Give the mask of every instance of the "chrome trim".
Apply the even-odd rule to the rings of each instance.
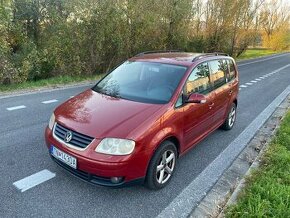
[[[57,122],[55,122],[53,128],[53,132],[52,130],[53,134],[53,138],[57,140],[57,141],[70,148],[80,151],[84,151],[93,143],[95,139],[93,139],[91,143],[86,146],[85,148],[80,148],[75,146],[68,143],[67,143],[55,135],[55,130]]]

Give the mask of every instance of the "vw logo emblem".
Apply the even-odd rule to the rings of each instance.
[[[70,142],[72,138],[73,135],[71,131],[67,131],[64,136],[64,141],[66,142]]]

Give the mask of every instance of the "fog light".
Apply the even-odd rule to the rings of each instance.
[[[115,184],[120,183],[123,179],[123,177],[111,177],[111,182]]]

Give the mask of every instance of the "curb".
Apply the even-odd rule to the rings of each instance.
[[[224,209],[229,205],[235,203],[240,192],[245,185],[245,177],[247,176],[255,169],[259,166],[260,160],[261,157],[271,141],[287,111],[290,109],[290,93],[277,108],[248,144],[246,148],[242,152],[236,159],[229,168],[225,171],[221,177],[202,200],[192,211],[189,217],[195,218],[204,217],[224,217]]]

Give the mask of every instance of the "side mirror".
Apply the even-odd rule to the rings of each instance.
[[[202,104],[206,103],[206,97],[204,95],[196,93],[194,93],[190,95],[186,101],[186,103],[198,103]]]

